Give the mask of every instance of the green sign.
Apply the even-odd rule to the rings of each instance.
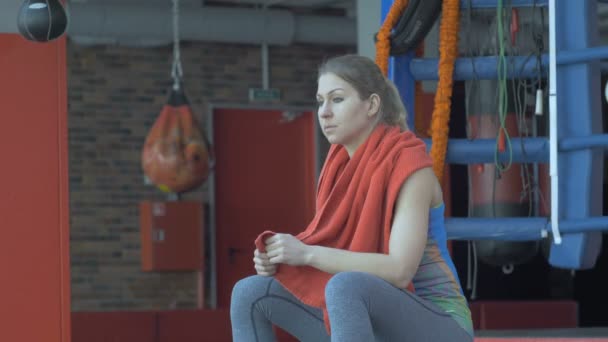
[[[280,90],[275,88],[266,89],[258,88],[249,88],[249,101],[275,101],[280,100]]]

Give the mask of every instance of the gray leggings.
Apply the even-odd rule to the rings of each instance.
[[[397,341],[472,342],[473,338],[446,313],[433,304],[405,291],[398,289],[380,278],[366,273],[356,272],[343,272],[332,276],[325,289],[326,300],[332,332],[331,337],[326,332],[321,309],[305,305],[287,291],[274,278],[256,275],[240,280],[233,289],[231,301],[231,317],[233,340],[237,342],[249,341],[264,342],[276,340],[271,324],[277,325],[302,341],[346,341],[350,342]]]

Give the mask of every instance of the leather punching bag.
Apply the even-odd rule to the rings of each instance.
[[[164,107],[159,117],[151,129],[145,141],[141,159],[143,169],[148,178],[164,192],[180,193],[191,190],[199,186],[207,179],[210,169],[208,144],[191,110],[186,97],[181,87],[177,89],[172,87],[168,102]]]
[[[529,166],[513,163],[509,169],[499,173],[495,164],[488,164],[470,165],[468,169],[470,182],[470,217],[525,217],[529,215],[528,193],[524,191],[521,168]],[[497,80],[479,80],[479,86],[470,87],[469,115],[470,139],[488,139],[497,138],[500,146],[505,146],[504,135],[497,136],[501,122],[495,113],[494,99],[496,98]],[[475,240],[478,258],[487,264],[495,266],[516,265],[527,263],[538,253],[539,245],[537,241]],[[516,95],[508,91],[509,99],[505,121],[505,127],[511,137],[519,136],[519,125],[514,107]]]

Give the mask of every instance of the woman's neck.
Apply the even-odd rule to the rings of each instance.
[[[347,152],[349,156],[349,158],[352,158],[358,148],[365,143],[365,142],[369,137],[378,125],[380,123],[373,123],[375,124],[371,125],[364,131],[351,143],[343,145]]]

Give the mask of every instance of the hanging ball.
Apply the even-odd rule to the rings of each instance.
[[[46,42],[53,40],[61,36],[66,30],[68,20],[65,9],[59,0],[25,0],[21,6],[18,13],[17,23],[18,29],[22,36],[31,41]]]

